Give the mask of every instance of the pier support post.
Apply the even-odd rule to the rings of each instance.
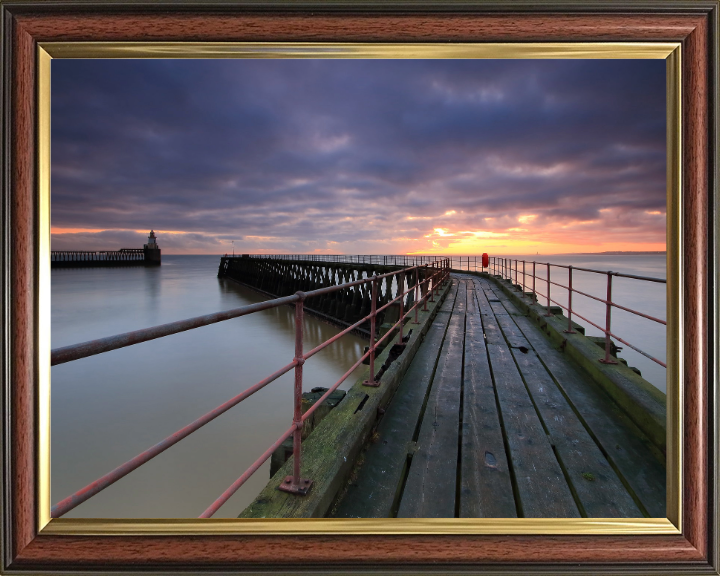
[[[419,324],[418,317],[419,299],[421,298],[419,280],[419,268],[415,268],[415,281],[414,296],[415,312],[415,316],[413,324]]]
[[[551,285],[550,276],[550,263],[547,263],[547,310],[544,316],[548,317],[555,316],[551,313],[550,306],[550,289]]]
[[[534,301],[537,301],[536,286],[536,263],[537,262],[533,261],[533,266],[532,281],[533,279],[532,289]]]
[[[426,282],[425,289],[425,293],[423,296],[422,292],[422,288],[421,291],[421,297],[422,295],[424,301],[423,304],[423,311],[427,311],[428,294],[429,282],[427,274],[428,269],[426,263],[425,268],[425,274],[424,272],[425,280],[422,282]]]
[[[612,278],[613,272],[609,271],[607,273],[607,286],[606,309],[605,347],[605,358],[598,360],[602,363],[607,364],[617,364],[618,362],[610,359],[610,350],[611,346],[610,339],[611,317],[612,307],[612,302],[611,298],[612,294]]]
[[[434,297],[436,280],[434,272],[430,276],[430,282],[428,282],[428,289],[430,293],[429,298],[429,302],[434,302]],[[434,261],[431,266],[431,271],[436,268]]]
[[[303,348],[303,309],[305,294],[301,292],[297,292],[299,299],[295,304],[295,358],[296,362],[295,371],[294,406],[293,423],[295,427],[293,434],[293,476],[287,476],[282,484],[278,488],[283,491],[298,495],[306,495],[312,486],[312,480],[300,478],[302,439],[302,394],[304,357]]]
[[[573,334],[577,331],[573,330],[572,321],[572,265],[570,265],[568,269],[568,273],[569,275],[568,279],[569,283],[568,288],[568,328],[563,332]]]
[[[404,272],[398,275],[398,293],[400,305],[399,320],[399,329],[397,345],[403,345],[403,340],[404,316],[405,314],[404,309],[404,305],[405,295],[403,294],[405,285],[405,274]]]
[[[376,321],[377,295],[377,276],[376,274],[372,277],[371,318],[370,338],[369,349],[370,354],[369,359],[369,379],[363,382],[364,386],[378,387],[379,383],[375,378],[375,372],[374,365],[376,348],[375,347]]]

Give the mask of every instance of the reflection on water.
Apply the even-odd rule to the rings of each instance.
[[[291,361],[294,355],[294,314],[292,306],[284,306],[54,367],[52,371],[52,502],[56,503]],[[290,372],[69,513],[66,517],[197,517],[291,424],[293,376]],[[218,256],[164,256],[162,267],[63,269],[52,271],[52,348],[63,346],[261,301],[265,297],[226,279],[216,279]],[[361,354],[366,341],[349,334],[310,359],[304,366],[304,389],[333,385]],[[269,461],[220,510],[214,517],[235,517],[268,482]],[[304,322],[305,351],[338,333],[339,329],[306,314]],[[340,387],[347,388],[358,378],[362,369],[356,370]]]

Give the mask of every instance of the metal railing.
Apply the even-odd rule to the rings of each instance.
[[[449,259],[445,256],[419,255],[345,255],[323,254],[237,254],[231,255],[225,254],[224,257],[231,258],[256,258],[286,260],[299,260],[317,262],[381,265],[404,266],[402,267],[428,265],[434,262],[444,262]]]
[[[666,363],[656,358],[611,332],[612,310],[615,308],[666,326],[666,321],[621,305],[612,301],[612,287],[613,277],[631,279],[655,283],[666,284],[666,279],[641,276],[610,271],[605,271],[573,266],[507,258],[491,257],[489,269],[491,273],[504,279],[508,279],[523,296],[539,302],[538,296],[546,300],[546,316],[553,316],[550,309],[551,302],[567,312],[568,322],[566,333],[574,333],[572,321],[573,314],[602,332],[605,337],[605,356],[598,361],[608,364],[617,364],[617,361],[610,358],[611,344],[611,337],[665,368]],[[606,298],[604,299],[573,288],[573,270],[604,275],[607,277]],[[605,305],[605,324],[604,328],[578,313],[573,307],[573,293],[601,303]],[[568,284],[564,285],[551,280],[551,268],[567,269],[568,273]],[[567,306],[551,298],[550,293],[551,285],[568,291]],[[543,294],[536,289],[536,279],[545,283],[547,293]],[[540,277],[536,274],[538,265],[546,268],[546,277]],[[528,297],[528,277],[532,280],[531,295]],[[528,269],[532,264],[532,274]]]
[[[211,505],[199,517],[210,518],[280,446],[288,437],[293,436],[293,474],[285,479],[279,489],[299,495],[305,495],[312,484],[312,480],[301,478],[302,427],[304,423],[325,400],[365,359],[369,357],[369,379],[363,383],[370,386],[380,386],[375,369],[375,357],[378,346],[398,329],[397,343],[403,346],[404,318],[414,310],[415,314],[414,323],[418,323],[418,311],[421,304],[426,311],[428,300],[432,302],[450,273],[449,261],[444,260],[397,270],[348,283],[318,289],[225,311],[51,350],[51,366],[60,364],[204,326],[287,304],[295,304],[295,355],[292,361],[267,377],[143,452],[53,506],[50,517],[58,518],[125,476],[289,371],[294,369],[295,380],[292,425]],[[362,284],[371,284],[372,296],[371,313],[306,353],[303,349],[303,325],[304,299],[330,293]],[[304,362],[349,332],[369,320],[371,325],[369,348],[352,367],[303,414],[301,408]],[[400,304],[399,320],[379,339],[375,341],[376,315],[399,300]],[[397,296],[381,307],[377,308],[378,288],[381,279],[398,274]],[[414,271],[415,285],[404,290],[404,278]],[[413,305],[405,312],[404,299],[413,292]]]
[[[77,250],[59,251],[50,251],[51,262],[75,262],[122,261],[140,261],[144,260],[144,250],[142,249],[121,249],[117,251],[81,251]]]

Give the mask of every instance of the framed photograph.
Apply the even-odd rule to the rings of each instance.
[[[621,2],[592,5],[565,3],[524,4],[494,3],[255,3],[53,2],[3,0],[2,99],[3,296],[3,441],[2,573],[125,572],[449,572],[696,573],[719,574],[720,558],[718,515],[718,269],[717,160],[718,2]],[[299,518],[266,517],[262,507],[242,518],[142,519],[137,511],[112,518],[67,517],[51,511],[50,482],[50,217],[51,61],[95,59],[87,66],[102,66],[102,60],[183,59],[200,72],[210,60],[251,58],[258,71],[268,67],[268,59],[332,61],[350,70],[349,60],[492,60],[651,59],[664,61],[667,150],[667,420],[657,425],[666,432],[666,517],[653,517],[644,501],[637,504],[645,517],[606,518],[589,512],[580,518],[432,518],[401,519],[328,518],[326,502]],[[317,145],[327,153],[345,145],[344,140],[318,137]],[[146,259],[156,251],[154,231],[143,248]],[[65,132],[81,127],[70,116],[62,119]],[[125,250],[121,258],[140,258],[142,250]],[[147,139],[163,139],[145,125]],[[650,436],[656,433],[652,423],[640,428]],[[175,123],[180,131],[185,123],[177,116]]]

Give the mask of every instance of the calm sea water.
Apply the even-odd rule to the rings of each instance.
[[[294,354],[294,309],[285,306],[61,365],[52,368],[52,502],[58,501],[151,446],[289,362]],[[293,378],[290,372],[69,513],[67,517],[198,517],[291,423]],[[219,256],[163,256],[162,267],[52,270],[52,347],[55,348],[261,301],[264,297],[233,282],[216,278]],[[366,342],[349,334],[304,364],[304,389],[332,385],[359,357]],[[526,256],[525,259],[665,278],[665,255],[605,256]],[[615,333],[659,359],[665,360],[665,327],[616,309],[611,324]],[[614,279],[613,301],[659,318],[665,319],[665,285],[621,279]],[[269,461],[220,510],[214,517],[236,517],[269,481]],[[665,391],[665,370],[627,347],[620,354],[658,388]],[[305,319],[306,350],[337,333],[339,329],[307,315]],[[573,287],[599,297],[605,297],[606,277],[575,271]],[[602,304],[575,295],[573,309],[602,326],[606,311]],[[568,292],[552,286],[551,297],[565,304]],[[552,279],[566,283],[567,271],[552,270]],[[347,389],[359,376],[360,368],[341,385]],[[591,336],[601,332],[579,319]],[[544,277],[545,271],[538,267],[538,276]]]
[[[294,355],[294,310],[285,306],[53,367],[51,373],[52,503],[57,502],[289,363]],[[293,372],[288,373],[69,513],[66,517],[197,517],[261,455],[290,425],[292,416]],[[52,344],[54,348],[254,303],[265,297],[230,280],[216,278],[219,256],[163,256],[162,267],[52,270]],[[366,341],[349,334],[307,361],[304,368],[304,389],[333,385],[361,354]],[[236,517],[269,480],[269,460],[219,511],[214,517]],[[337,334],[340,329],[305,315],[305,350]],[[359,376],[360,368],[340,386],[347,389]]]

